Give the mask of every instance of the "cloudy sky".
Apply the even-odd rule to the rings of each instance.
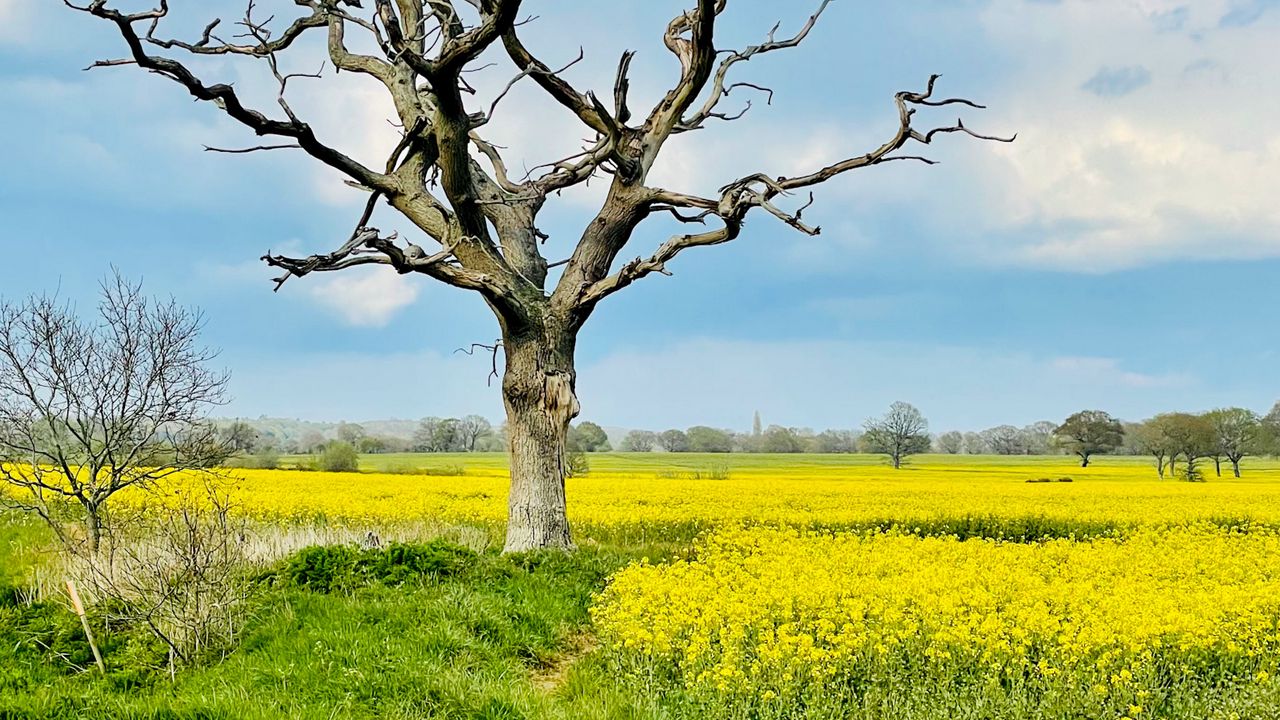
[[[1265,411],[1280,395],[1277,281],[1280,269],[1280,67],[1280,3],[1273,0],[920,0],[909,3],[838,0],[800,49],[755,59],[738,76],[776,89],[771,107],[759,100],[744,120],[679,137],[655,171],[661,185],[701,193],[755,170],[786,175],[873,149],[896,127],[893,92],[920,89],[929,73],[944,72],[939,91],[978,99],[991,109],[965,112],[966,125],[994,134],[1018,133],[1017,143],[999,146],[950,135],[929,150],[939,166],[899,163],[861,171],[823,186],[804,218],[824,227],[821,237],[802,236],[767,216],[753,217],[743,237],[726,247],[690,250],[670,265],[674,277],[651,276],[605,302],[580,341],[579,386],[585,417],[608,425],[657,428],[705,424],[746,429],[756,409],[769,424],[851,428],[899,398],[920,406],[938,431],[1058,418],[1087,406],[1135,420],[1163,410],[1242,405]],[[121,54],[113,29],[50,0],[0,0],[0,244],[6,269],[0,291],[7,299],[50,289],[86,308],[109,266],[207,312],[207,338],[235,376],[228,414],[360,419],[502,412],[497,390],[487,386],[488,360],[453,351],[497,336],[497,326],[478,296],[372,269],[293,281],[273,296],[269,270],[256,260],[266,249],[323,252],[343,242],[363,200],[335,175],[287,152],[242,157],[204,153],[201,145],[254,144],[252,137],[170,83],[127,67],[81,72],[90,61]],[[581,88],[607,94],[618,53],[635,48],[633,108],[659,97],[676,69],[659,41],[665,22],[685,4],[677,0],[525,0],[538,20],[525,27],[526,42],[553,66],[586,55],[566,76]],[[376,89],[346,75],[298,85],[292,104],[327,141],[374,165],[396,141],[387,105]],[[503,102],[490,132],[516,167],[536,165],[575,148],[583,131],[531,85],[520,85]],[[814,3],[735,0],[726,13],[720,46],[757,43],[779,19],[786,34],[802,24]],[[550,202],[542,221],[551,255],[565,254],[600,196],[600,183]],[[268,75],[262,64],[200,62],[201,71],[270,106]],[[235,2],[179,2],[171,32],[193,38],[218,9],[233,18]],[[476,74],[476,109],[484,109],[513,72],[502,63]],[[671,230],[661,223],[638,231],[623,258],[650,253]],[[287,69],[314,72],[322,48],[307,44]],[[292,1],[260,0],[260,8],[288,17]],[[406,224],[385,212],[375,224],[407,234]],[[927,122],[953,123],[956,114],[948,107],[924,116]]]

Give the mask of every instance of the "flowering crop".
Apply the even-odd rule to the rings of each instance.
[[[1138,708],[1185,679],[1260,681],[1273,674],[1280,650],[1280,534],[1266,529],[1241,534],[1205,524],[1175,529],[1139,529],[1126,537],[1020,543],[877,533],[835,533],[764,527],[727,529],[699,540],[694,561],[633,565],[616,574],[591,611],[612,661],[637,680],[696,695],[737,698],[748,708],[778,703],[791,708],[841,696],[880,678],[919,679],[920,683],[969,681],[996,687],[1034,686],[1046,692],[1080,692],[1096,701],[1095,710]]]
[[[1152,468],[1135,464],[1078,468],[1064,458],[1053,464],[1030,462],[1014,464],[935,463],[897,471],[882,465],[824,466],[801,460],[733,470],[728,479],[703,479],[637,463],[567,480],[568,514],[579,533],[614,540],[688,538],[726,524],[758,523],[837,528],[892,525],[929,533],[1016,537],[1088,535],[1141,524],[1177,525],[1208,520],[1280,525],[1280,474],[1273,470],[1250,471],[1244,480],[1225,479],[1196,484],[1157,479]],[[504,467],[479,465],[458,476],[363,473],[323,473],[277,470],[235,470],[235,495],[243,509],[264,519],[300,521],[321,516],[331,521],[392,523],[422,520],[493,525],[505,522],[508,476]],[[1070,475],[1074,482],[1029,483],[1025,480]]]

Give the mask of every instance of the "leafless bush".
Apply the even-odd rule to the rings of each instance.
[[[113,535],[105,553],[81,555],[80,573],[109,622],[146,627],[169,647],[173,661],[187,661],[230,647],[241,625],[251,587],[248,576],[253,564],[247,556],[247,521],[235,516],[227,494],[216,477],[209,473],[202,483],[185,485],[146,510],[146,520],[135,525],[133,533]]]

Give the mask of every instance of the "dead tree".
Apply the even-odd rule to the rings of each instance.
[[[202,420],[209,408],[222,402],[227,376],[207,367],[214,354],[199,344],[201,316],[172,302],[149,302],[136,286],[116,275],[103,284],[97,320],[78,317],[70,307],[47,295],[30,298],[25,303],[0,305],[0,485],[0,503],[35,513],[45,520],[69,549],[79,549],[81,539],[65,530],[71,516],[83,525],[83,546],[94,556],[108,530],[108,501],[117,493],[131,487],[147,488],[180,471],[207,467],[227,456],[215,428]]]
[[[100,0],[81,6],[66,4],[115,25],[129,54],[94,66],[133,65],[171,80],[269,141],[237,152],[294,148],[339,171],[371,195],[353,231],[330,253],[295,258],[269,254],[263,260],[284,272],[275,281],[364,265],[382,265],[480,293],[498,319],[505,365],[502,387],[508,422],[511,477],[506,550],[571,546],[564,494],[566,431],[580,407],[575,392],[575,346],[579,331],[601,301],[648,275],[668,273],[668,265],[686,249],[724,244],[740,236],[747,214],[758,209],[806,235],[820,232],[801,215],[812,202],[811,189],[848,171],[901,160],[933,162],[907,149],[955,132],[993,141],[961,123],[922,129],[914,124],[917,108],[948,106],[983,107],[967,99],[934,96],[936,76],[929,77],[922,91],[896,93],[897,127],[880,146],[788,178],[762,171],[728,181],[711,197],[651,184],[648,174],[670,137],[743,116],[724,107],[733,95],[771,90],[730,77],[750,59],[801,44],[831,0],[824,0],[794,36],[779,38],[771,31],[761,43],[734,51],[715,47],[713,36],[728,0],[701,0],[668,23],[662,40],[681,65],[679,76],[649,112],[635,115],[629,103],[630,51],[621,55],[611,93],[602,97],[574,86],[521,42],[520,0],[293,0],[299,10],[290,21],[258,19],[251,4],[234,38],[220,39],[217,19],[197,38],[181,41],[161,34],[169,3],[142,12],[123,12]],[[298,76],[281,71],[279,59],[313,32],[327,34],[328,61],[340,71],[361,74],[386,89],[394,103],[403,138],[381,167],[366,166],[320,138],[290,106],[285,91]],[[466,73],[491,48],[514,65],[508,89],[524,79],[537,85],[591,135],[582,152],[547,163],[523,178],[511,173],[501,148],[485,139],[485,128],[505,91],[491,103],[469,107]],[[536,220],[548,198],[600,175],[608,178],[607,196],[594,216],[584,219],[580,238],[568,259],[548,264]],[[279,89],[273,113],[247,106],[234,86],[202,80],[180,57],[208,57],[260,59],[274,77]],[[672,236],[649,254],[618,261],[640,223],[659,214],[702,227]],[[434,244],[430,250],[368,226],[377,204],[384,201]],[[799,192],[807,195],[804,204],[784,202]]]

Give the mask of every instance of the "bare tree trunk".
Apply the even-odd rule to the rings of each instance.
[[[87,545],[90,555],[97,556],[100,547],[102,531],[102,527],[99,508],[91,506],[85,506],[86,515],[85,524]]]
[[[1214,457],[1215,468],[1215,472],[1217,477],[1221,477],[1222,474],[1221,469],[1221,458],[1217,456]]]
[[[1158,474],[1160,479],[1164,479],[1165,475],[1165,459],[1163,455],[1156,455]]]
[[[1239,478],[1241,477],[1240,464],[1240,458],[1232,458],[1231,460],[1233,471],[1234,477]]]
[[[1089,455],[1081,452],[1080,456],[1082,460],[1081,468],[1087,468],[1089,464]]]
[[[508,338],[504,343],[506,362],[503,390],[508,422],[508,446],[511,465],[508,524],[504,552],[517,552],[542,548],[573,548],[566,512],[565,487],[565,444],[569,423],[580,411],[574,388],[576,378],[573,366],[574,337],[570,332],[548,328],[541,337]]]

